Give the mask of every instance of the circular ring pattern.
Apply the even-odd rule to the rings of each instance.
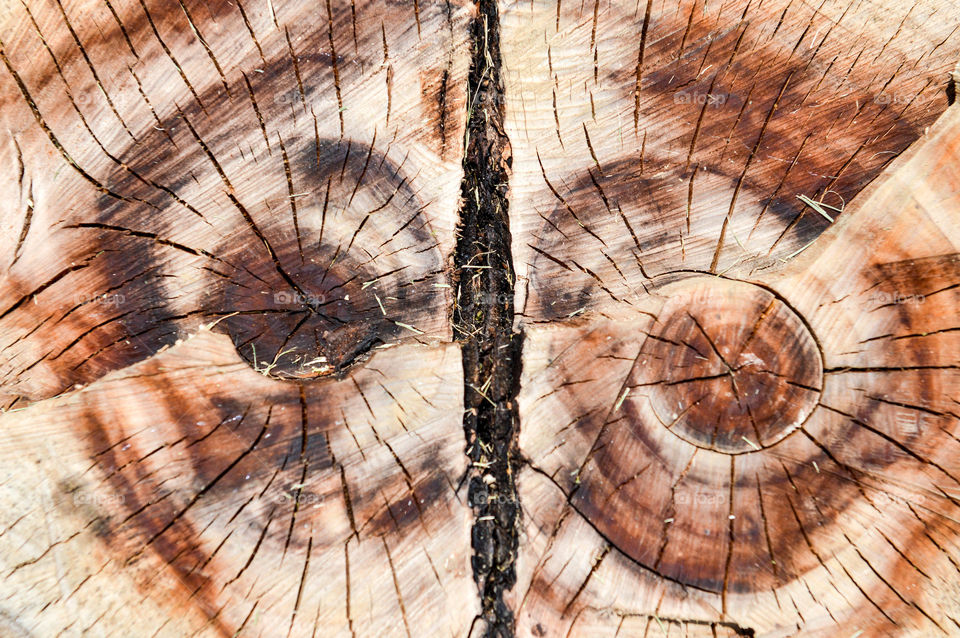
[[[668,298],[645,345],[644,354],[660,378],[651,381],[650,398],[653,412],[671,432],[696,446],[728,454],[751,453],[775,444],[799,427],[816,407],[822,385],[822,360],[816,341],[798,315],[769,291],[753,284],[699,275],[668,286]]]

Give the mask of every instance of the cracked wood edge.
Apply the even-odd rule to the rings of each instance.
[[[924,0],[909,3],[828,1],[814,5],[787,1],[746,2],[588,0],[584,2],[501,3],[507,134],[511,141],[513,165],[510,206],[517,279],[517,325],[565,318],[574,313],[628,311],[644,293],[645,278],[679,268],[747,277],[773,269],[828,227],[836,212],[923,132],[948,105],[947,85],[960,51],[957,8],[944,0]],[[823,216],[797,196],[824,202]]]
[[[171,635],[464,635],[480,610],[470,571],[470,510],[465,503],[461,355],[452,341],[450,274],[463,153],[470,4],[443,1],[384,6],[371,2],[135,2],[4,3],[0,25],[0,232],[5,261],[0,286],[0,394],[6,438],[1,452],[4,556],[0,629],[32,635],[91,632]]]
[[[406,345],[378,353],[343,382],[288,382],[257,374],[239,358],[227,336],[204,331],[140,363],[109,374],[81,390],[0,416],[6,435],[1,449],[3,518],[3,612],[34,636],[98,630],[108,634],[184,636],[317,635],[356,636],[465,635],[478,606],[469,565],[469,529],[472,517],[459,483],[466,469],[461,428],[460,356],[458,347]],[[415,357],[423,367],[408,365]]]
[[[8,257],[2,282],[0,400],[5,408],[48,397],[147,356],[204,323],[219,320],[217,329],[232,335],[245,359],[287,379],[339,374],[381,344],[451,340],[449,260],[454,248],[466,103],[468,7],[438,2],[380,12],[375,3],[327,2],[316,8],[284,3],[159,6],[136,2],[117,4],[86,2],[67,6],[11,5],[1,29],[3,118],[3,241]],[[436,37],[418,37],[424,26]]]
[[[837,635],[951,635],[960,630],[957,510],[958,380],[957,303],[958,111],[947,108],[946,73],[956,64],[955,19],[934,24],[916,17],[956,11],[942,2],[906,6],[825,4],[804,37],[815,43],[790,64],[772,31],[800,36],[810,21],[810,7],[763,4],[764,16],[717,22],[718,10],[740,15],[745,4],[671,7],[641,2],[638,8],[609,4],[515,4],[503,16],[509,128],[514,159],[511,207],[518,275],[517,322],[526,333],[520,401],[522,470],[518,482],[525,523],[514,600],[519,635]],[[818,112],[799,107],[816,83],[836,88],[838,80],[815,57],[832,48],[842,58],[873,50],[857,82]],[[691,103],[690,95],[715,95],[722,75],[742,87],[752,75],[781,77],[757,84],[748,103]],[[636,47],[639,33],[643,73],[610,82],[618,41]],[[824,208],[832,223],[793,196],[828,191],[843,193],[843,213]],[[815,26],[835,13],[861,30],[857,48]],[[858,109],[873,115],[847,124],[840,138],[818,139]],[[712,55],[721,65],[684,86],[690,63],[708,68]],[[900,98],[875,99],[890,89],[910,96],[892,120],[887,108]],[[806,175],[784,195],[789,176],[809,153]],[[638,135],[617,130],[638,105]],[[750,382],[760,392],[754,404],[737,390]],[[911,50],[915,73],[904,76],[899,64]],[[725,177],[715,170],[720,157],[736,166]],[[723,65],[735,49],[739,64]],[[923,105],[912,98],[933,90]],[[712,164],[710,173],[688,169]]]

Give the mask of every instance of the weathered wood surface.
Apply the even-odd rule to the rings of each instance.
[[[240,354],[252,362],[256,344],[259,362],[298,376],[317,374],[295,351],[321,333],[330,368],[345,365],[379,342],[418,340],[418,331],[448,341],[450,293],[443,273],[454,243],[464,115],[467,54],[465,10],[447,6],[397,7],[391,12],[350,4],[314,7],[277,5],[157,6],[87,2],[70,7],[9,5],[3,35],[4,158],[5,253],[10,255],[5,285],[5,396],[41,399],[148,355],[204,322],[238,311],[218,326],[242,344]],[[304,309],[314,309],[322,321],[300,324]],[[425,25],[434,36],[421,38]]]
[[[520,389],[520,451],[527,464],[519,478],[524,525],[514,598],[519,636],[644,635],[957,635],[960,631],[957,516],[960,446],[957,320],[960,113],[947,105],[950,73],[957,61],[957,9],[946,3],[665,3],[516,3],[502,14],[508,131],[512,143],[511,216],[518,281],[517,322],[526,336]],[[796,196],[826,203],[821,214]]]
[[[851,2],[660,0],[468,2],[203,2],[0,1],[0,429],[0,635],[19,635],[508,636],[960,636],[960,346],[956,316],[960,286],[960,117],[949,75],[960,58],[960,10],[946,0]],[[489,222],[481,231],[456,227],[467,218]]]
[[[5,525],[0,547],[4,562],[4,613],[38,637],[88,632],[106,635],[318,635],[395,635],[464,635],[477,609],[468,560],[470,512],[457,494],[458,482],[464,471],[459,352],[457,346],[401,346],[378,354],[348,379],[336,383],[300,384],[267,378],[244,364],[227,337],[204,331],[145,361],[109,374],[80,391],[4,415],[2,503]],[[415,357],[423,368],[408,364]]]
[[[448,2],[328,2],[4,2],[0,24],[0,130],[3,279],[0,283],[0,398],[4,413],[0,616],[8,625],[0,634],[54,635],[465,635],[480,607],[470,569],[470,511],[466,503],[461,359],[452,341],[450,272],[461,174],[472,7]]]

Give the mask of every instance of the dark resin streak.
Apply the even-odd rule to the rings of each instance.
[[[510,145],[503,128],[504,107],[497,4],[492,0],[480,0],[477,5],[478,13],[471,28],[472,60],[468,86],[468,120],[459,233],[455,257],[458,276],[454,322],[457,339],[462,343],[465,389],[465,428],[471,465],[469,499],[477,517],[472,531],[473,569],[482,597],[482,618],[487,636],[505,637],[514,635],[514,614],[503,601],[504,592],[514,586],[520,510],[517,498],[514,471],[517,427],[516,396],[519,384],[521,336],[513,332],[514,277],[507,203]]]

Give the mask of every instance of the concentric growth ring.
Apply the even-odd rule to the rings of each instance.
[[[800,426],[816,406],[822,385],[822,361],[818,346],[804,323],[786,304],[761,286],[713,277],[697,276],[667,285],[663,291],[667,298],[643,350],[657,378],[652,380],[649,395],[654,414],[674,434],[699,447],[732,454],[756,451],[776,443]]]

